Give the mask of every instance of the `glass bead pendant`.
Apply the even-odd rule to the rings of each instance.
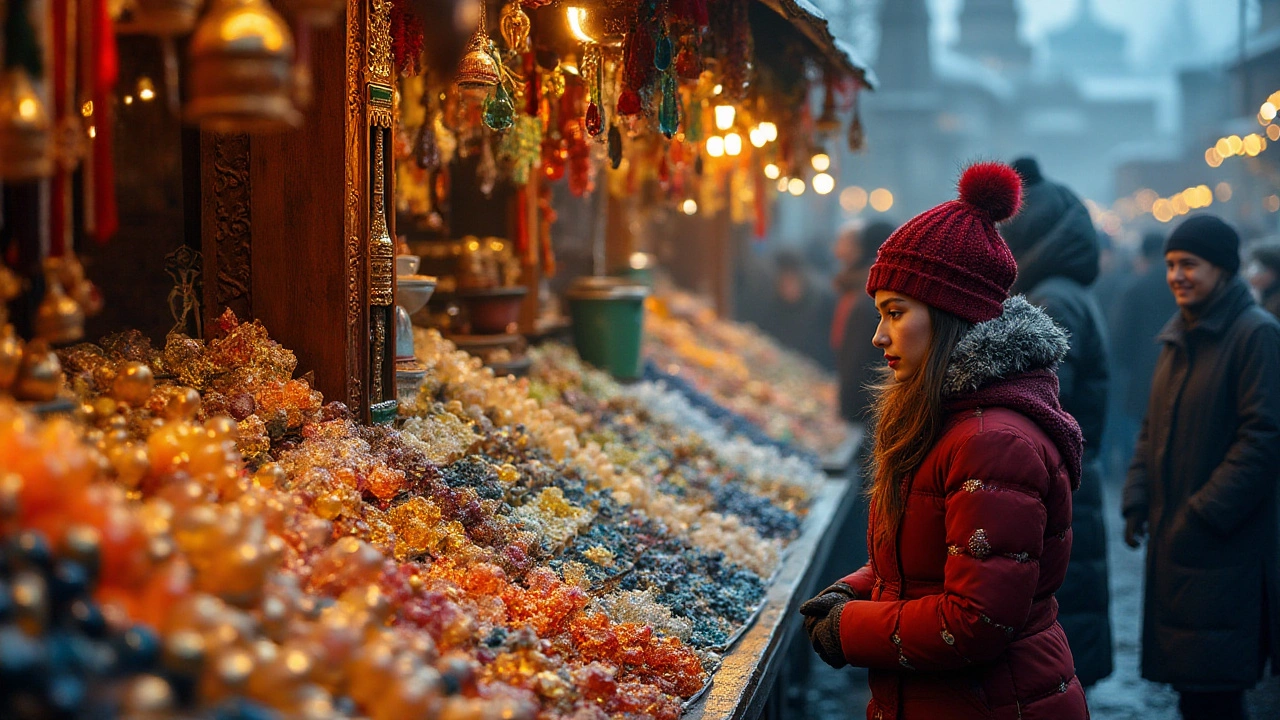
[[[607,151],[612,169],[618,169],[621,163],[623,155],[622,148],[622,136],[616,124],[611,126],[608,134],[607,145]]]
[[[588,106],[585,115],[585,127],[590,136],[594,137],[599,135],[603,130],[603,122],[600,109],[597,103],[593,101]]]
[[[504,86],[498,85],[493,93],[485,100],[484,109],[484,121],[486,126],[493,130],[498,131],[506,130],[513,125],[515,112],[511,98]]]
[[[662,133],[669,139],[675,135],[679,127],[679,101],[675,79],[669,74],[664,74],[662,81],[662,97],[659,115],[659,126]]]
[[[673,47],[669,36],[665,34],[658,39],[656,44],[654,60],[656,69],[661,72],[665,72],[671,64],[673,55]]]

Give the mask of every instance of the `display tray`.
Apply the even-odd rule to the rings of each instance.
[[[865,429],[859,425],[850,425],[847,438],[834,450],[821,458],[823,471],[832,476],[840,476],[846,474],[855,461],[857,452],[865,433]]]
[[[813,503],[800,535],[792,544],[782,568],[768,587],[755,622],[747,624],[741,636],[721,658],[719,668],[714,674],[708,686],[685,702],[683,717],[692,720],[751,720],[759,716],[785,657],[791,637],[798,624],[792,621],[800,605],[814,590],[819,572],[836,539],[834,524],[846,515],[857,494],[848,478],[830,478],[825,482]]]

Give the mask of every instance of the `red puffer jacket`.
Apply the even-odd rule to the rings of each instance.
[[[995,381],[979,377],[982,387],[950,398],[944,432],[917,471],[905,482],[906,512],[894,543],[874,543],[869,564],[844,579],[860,598],[846,603],[840,618],[841,643],[849,664],[870,668],[871,701],[867,711],[868,720],[965,720],[981,718],[1033,720],[1082,720],[1089,717],[1083,690],[1075,676],[1071,651],[1057,617],[1056,591],[1064,577],[1071,549],[1071,492],[1079,483],[1081,442],[1078,425],[1058,406],[1056,377],[1048,368],[1030,372],[1000,373]]]

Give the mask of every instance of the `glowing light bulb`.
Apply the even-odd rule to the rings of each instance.
[[[752,145],[757,148],[762,148],[768,142],[767,135],[759,126],[752,128],[749,132],[749,139]]]
[[[768,163],[763,169],[764,174],[768,179],[775,180],[780,178],[780,169],[775,163]]]
[[[787,190],[792,196],[801,196],[805,191],[806,186],[803,180],[799,178],[793,178],[788,181]]]
[[[695,215],[699,207],[694,199],[690,198],[683,201],[681,208],[683,213],[689,216]]]
[[[815,171],[822,173],[826,172],[829,168],[831,163],[830,157],[825,153],[820,152],[812,156],[811,160],[811,164]]]
[[[765,133],[766,142],[773,142],[777,140],[778,134],[777,126],[774,123],[765,121],[759,125],[761,131]]]
[[[871,207],[878,212],[886,212],[893,207],[894,199],[892,193],[888,190],[884,188],[878,188],[870,193],[869,199]]]
[[[717,158],[723,156],[725,151],[725,143],[724,138],[717,136],[708,137],[705,145],[707,154],[711,157]]]
[[[714,109],[715,121],[717,128],[722,131],[728,130],[733,126],[736,115],[736,110],[734,106],[730,105],[717,105]]]
[[[729,133],[724,138],[724,151],[729,156],[736,157],[741,153],[743,145],[741,136],[736,133]]]
[[[814,176],[812,183],[814,190],[820,195],[826,195],[830,193],[834,190],[835,182],[834,177],[824,172]]]

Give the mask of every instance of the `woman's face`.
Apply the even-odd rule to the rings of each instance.
[[[875,304],[881,318],[872,342],[875,346],[884,351],[886,361],[897,382],[904,382],[919,372],[927,357],[932,337],[931,321],[927,305],[896,291],[880,290],[875,295]]]

